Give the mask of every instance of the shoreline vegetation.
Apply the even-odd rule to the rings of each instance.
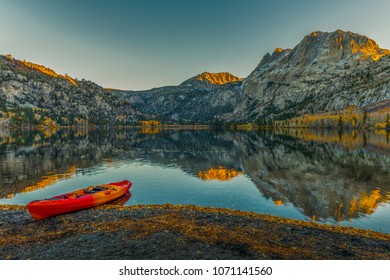
[[[256,123],[236,123],[194,124],[183,124],[179,123],[175,124],[143,124],[144,120],[134,124],[120,125],[114,125],[110,124],[100,125],[88,124],[88,123],[81,125],[77,124],[71,125],[62,125],[52,124],[48,125],[44,124],[35,124],[25,123],[18,125],[9,125],[8,123],[0,121],[0,128],[7,129],[17,128],[26,129],[83,129],[114,128],[124,129],[129,128],[146,128],[154,130],[171,129],[213,129],[217,128],[239,130],[251,130],[249,131],[268,129],[307,129],[330,130],[346,131],[355,130],[363,131],[366,130],[381,130],[390,131],[390,122],[377,123],[373,126],[344,126],[346,127],[332,126],[300,125],[284,125],[284,121],[280,122],[275,122],[271,125],[264,125]]]
[[[77,117],[73,116],[68,117],[60,116],[50,117],[50,113],[37,108],[19,107],[8,111],[4,104],[0,109],[0,128],[10,128],[15,127],[44,129],[49,128],[86,128],[109,127],[127,128],[136,127],[148,127],[153,129],[170,128],[192,128],[196,129],[217,128],[225,128],[243,130],[276,129],[285,128],[333,129],[342,130],[351,130],[356,129],[361,130],[368,129],[385,130],[390,131],[390,107],[381,108],[371,111],[363,110],[355,106],[350,106],[346,109],[334,112],[330,112],[310,114],[306,114],[295,117],[286,116],[283,118],[274,119],[271,117],[265,117],[252,122],[241,123],[235,122],[211,121],[206,123],[166,123],[156,120],[141,120],[134,122],[129,122],[124,119],[118,119],[113,123],[107,123],[102,120],[94,120],[90,121],[82,116]]]
[[[188,130],[233,131],[237,132],[244,131],[249,132],[268,133],[287,136],[300,139],[304,141],[310,141],[324,143],[337,143],[349,148],[361,145],[373,144],[388,149],[387,145],[390,140],[390,125],[384,125],[380,127],[354,127],[346,126],[338,128],[330,127],[302,126],[304,127],[286,126],[265,126],[254,123],[240,124],[164,124],[157,121],[141,121],[132,125],[116,125],[118,126],[107,125],[93,126],[95,125],[81,126],[44,126],[40,125],[8,126],[2,126],[0,121],[0,131],[6,136],[8,130],[8,135],[17,132],[14,136],[31,131],[36,131],[43,134],[45,138],[51,137],[62,131],[73,132],[78,136],[87,135],[94,131],[99,131],[103,132],[114,131],[135,130],[141,134],[148,134],[153,135],[170,131]],[[382,137],[382,139],[370,137],[374,134]]]
[[[7,205],[0,205],[0,259],[184,259],[390,259],[390,234],[341,226],[326,225],[243,211],[187,205],[153,205],[121,206],[108,204],[94,208],[49,218],[41,221],[34,221],[28,213],[25,206]]]

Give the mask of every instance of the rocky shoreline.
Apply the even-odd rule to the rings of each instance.
[[[333,226],[294,220],[249,212],[192,206],[164,205],[138,206],[113,206],[107,205],[37,221],[32,219],[24,206],[0,205],[0,259],[25,259],[48,260],[58,259],[62,260],[73,259],[79,260],[90,259],[114,260],[119,259],[390,259],[390,235],[376,232],[347,227]]]

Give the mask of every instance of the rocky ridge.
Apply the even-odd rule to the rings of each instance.
[[[26,121],[34,123],[49,119],[58,124],[67,125],[82,122],[85,124],[89,123],[98,124],[113,124],[119,121],[120,123],[129,122],[134,122],[139,118],[144,116],[144,114],[135,110],[130,102],[116,96],[95,83],[84,80],[75,80],[67,75],[60,75],[51,69],[41,65],[15,59],[11,55],[0,56],[0,111],[6,112],[10,112],[11,117],[18,113],[21,109],[27,112],[24,108],[30,108],[35,116]],[[14,121],[19,121],[16,117]]]
[[[227,72],[215,73],[204,72],[200,74],[185,81],[180,85],[185,86],[189,86],[208,89],[213,88],[213,86],[223,85],[229,83],[234,82],[238,82],[244,80],[241,78],[239,78]]]
[[[242,91],[243,99],[232,118],[248,121],[263,118],[284,119],[309,113],[337,111],[353,105],[361,108],[390,99],[390,81],[389,77],[390,69],[390,51],[380,48],[375,41],[358,34],[338,30],[334,32],[314,32],[308,35],[293,49],[277,49],[271,54],[266,54],[253,72],[247,77],[243,83]]]
[[[155,115],[162,121],[166,123],[202,123],[212,121],[229,116],[233,110],[237,107],[239,101],[241,90],[242,79],[235,76],[229,73],[211,73],[205,72],[183,82],[177,86],[171,86],[142,91],[127,91],[113,90],[113,93],[129,101],[135,108],[148,114]]]

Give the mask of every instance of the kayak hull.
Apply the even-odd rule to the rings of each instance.
[[[27,204],[27,208],[33,219],[40,220],[53,216],[89,208],[113,201],[123,196],[128,193],[132,183],[126,180],[122,181],[87,188],[64,194],[47,199],[33,201]]]

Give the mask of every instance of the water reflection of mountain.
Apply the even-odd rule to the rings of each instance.
[[[168,131],[162,130],[154,134],[146,134],[139,130],[109,131],[97,130],[88,132],[60,131],[52,135],[38,131],[28,132],[0,132],[0,196],[4,197],[10,194],[47,186],[63,178],[70,177],[77,172],[87,172],[107,160],[139,160],[162,166],[177,166],[189,174],[205,180],[216,179],[220,180],[233,178],[243,172],[253,181],[264,196],[272,200],[278,205],[291,203],[302,209],[305,215],[314,219],[326,219],[330,218],[340,221],[356,217],[362,214],[371,214],[380,204],[390,200],[390,147],[386,135],[369,134],[364,136],[344,134],[340,136],[317,134],[309,131],[301,132],[289,131],[273,133],[267,132],[229,132],[202,130],[178,130]],[[330,142],[324,141],[328,137]]]
[[[247,153],[244,169],[265,196],[274,200],[277,204],[284,203],[291,203],[301,208],[305,215],[314,219],[323,219],[332,218],[338,221],[346,220],[356,217],[361,214],[371,214],[379,204],[389,201],[390,187],[389,183],[390,175],[390,160],[389,151],[368,149],[361,147],[351,150],[335,143],[331,144],[301,141],[286,135],[274,135],[270,137],[259,137],[256,150]]]
[[[98,140],[67,131],[61,131],[55,134],[49,136],[43,132],[37,131],[8,131],[0,134],[0,197],[9,196],[14,193],[30,191],[34,189],[41,188],[51,184],[60,179],[71,177],[77,170],[95,165],[103,159],[104,148],[108,148],[101,144]]]
[[[215,133],[211,131],[163,131],[158,134],[143,134],[142,130],[108,131],[104,130],[86,131],[67,131],[63,130],[49,136],[42,131],[14,131],[0,132],[0,197],[6,197],[16,193],[28,191],[50,185],[60,179],[70,177],[77,172],[88,172],[90,168],[98,166],[106,160],[139,160],[158,165],[176,165],[195,176],[201,170],[207,170],[212,166],[218,167],[222,162],[229,166],[236,165],[237,152],[232,145],[232,141],[228,136],[226,140],[223,133]]]

